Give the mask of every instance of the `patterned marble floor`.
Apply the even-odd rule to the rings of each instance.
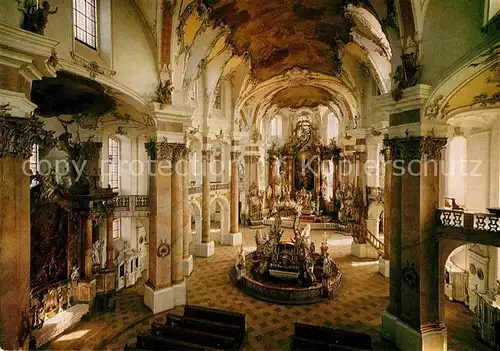
[[[341,265],[345,280],[336,299],[312,305],[294,306],[271,304],[249,297],[234,287],[228,276],[237,256],[237,248],[217,246],[215,255],[209,258],[195,258],[195,270],[187,282],[188,290],[188,303],[237,311],[246,314],[247,326],[247,338],[243,346],[243,350],[289,350],[290,337],[293,333],[293,322],[297,321],[319,325],[332,326],[348,330],[367,333],[372,336],[373,343],[375,350],[395,350],[395,346],[383,340],[380,335],[381,313],[388,304],[388,280],[378,273],[378,263],[373,261],[360,260],[350,255],[350,238],[333,232],[329,243],[331,256]],[[118,293],[116,313],[99,315],[86,322],[82,322],[77,328],[63,335],[49,345],[50,349],[95,349],[122,350],[125,344],[134,342],[138,331],[147,330],[153,320],[164,320],[165,313],[152,316],[142,301],[142,287],[138,286]],[[474,338],[474,331],[471,327],[472,323],[472,313],[463,305],[449,302],[446,306],[446,321],[449,335],[448,342],[449,350],[490,350]],[[254,231],[244,228],[244,246],[249,247],[254,245]],[[311,234],[318,247],[321,240],[322,231],[316,231]],[[178,307],[173,312],[182,313],[182,308]]]

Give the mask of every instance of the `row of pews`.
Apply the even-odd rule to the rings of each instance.
[[[186,305],[183,316],[170,313],[167,314],[165,323],[161,323],[153,322],[149,331],[145,333],[137,333],[136,345],[126,345],[125,350],[212,350],[216,349],[223,350],[238,350],[245,336],[246,331],[245,316],[244,314],[205,307]]]
[[[168,312],[165,323],[153,322],[149,331],[144,333],[137,333],[136,345],[126,345],[125,350],[239,350],[246,334],[245,314],[198,306],[186,305],[183,316]],[[373,350],[370,335],[337,329],[300,323],[295,322],[291,350],[316,350],[320,351],[341,350]]]
[[[366,334],[319,326],[315,326],[301,323],[295,323],[294,328],[294,333],[292,343],[292,350],[308,350],[327,351],[334,350],[338,351],[345,350],[373,350],[370,336]]]

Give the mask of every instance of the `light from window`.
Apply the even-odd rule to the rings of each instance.
[[[280,116],[276,116],[272,118],[269,123],[269,136],[272,137],[280,137],[281,135],[281,131],[282,127],[281,122],[281,118]]]
[[[36,143],[32,146],[31,155],[29,162],[30,170],[33,175],[35,175],[40,171],[39,154],[39,147]],[[30,187],[34,187],[34,186],[38,185],[38,181],[35,179],[33,179],[30,185]]]
[[[222,106],[222,94],[220,85],[219,83],[216,87],[215,94],[214,108],[217,110],[221,110]]]
[[[108,148],[109,166],[109,184],[112,189],[119,190],[120,178],[119,169],[120,149],[120,145],[117,140],[113,138],[109,138],[108,144],[109,144]]]
[[[120,238],[121,234],[121,232],[120,219],[117,219],[113,220],[113,239],[117,239]]]
[[[327,133],[328,141],[333,138],[338,139],[339,128],[339,124],[338,120],[335,115],[329,113],[327,123],[328,123],[327,128]]]
[[[74,26],[74,34],[76,39],[89,46],[96,49],[96,4],[96,0],[73,0]]]

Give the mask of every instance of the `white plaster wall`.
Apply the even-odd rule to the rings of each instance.
[[[432,0],[431,0],[426,13],[422,38],[421,53],[421,63],[423,64],[422,83],[433,85],[447,69],[451,67],[464,57],[464,55],[485,40],[486,35],[480,31],[483,23],[483,1]]]
[[[493,207],[500,207],[500,122],[497,122],[495,127],[493,128],[491,136],[490,155],[490,192],[489,205]]]
[[[467,146],[468,171],[467,178],[467,191],[466,206],[468,211],[484,212],[489,205],[489,192],[490,188],[489,184],[490,176],[490,169],[489,165],[490,161],[490,140],[491,132],[487,131],[484,132],[476,133],[469,136]]]

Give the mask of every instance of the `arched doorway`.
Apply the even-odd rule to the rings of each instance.
[[[195,199],[190,199],[190,204],[191,224],[191,228],[192,238],[190,246],[190,252],[194,252],[194,248],[196,244],[201,244],[202,240],[202,218],[201,213],[202,213],[200,205]]]
[[[380,239],[383,234],[383,213],[384,207],[383,203],[378,202],[374,202],[370,204],[368,211],[367,228],[368,232],[369,231],[378,238]]]
[[[230,209],[229,203],[226,197],[220,196],[216,196],[211,202],[210,208],[211,218],[211,237],[215,242],[219,242],[224,245],[229,245],[229,231]]]

